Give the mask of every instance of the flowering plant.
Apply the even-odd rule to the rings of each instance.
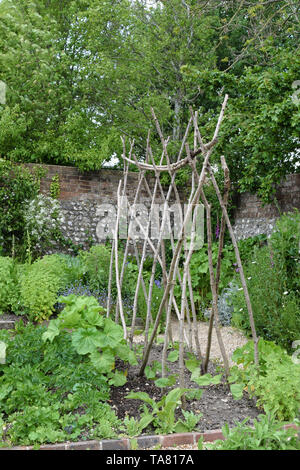
[[[57,239],[60,232],[60,227],[64,220],[61,210],[59,202],[53,198],[40,194],[30,201],[27,201],[25,207],[27,206],[25,213],[25,228],[31,240],[32,245],[35,250],[42,251],[44,247]]]

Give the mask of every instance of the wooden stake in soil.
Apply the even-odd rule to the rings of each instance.
[[[220,191],[212,170],[208,164],[208,170],[210,174],[220,205],[222,209],[232,242],[234,248],[235,254],[240,276],[243,289],[248,312],[251,330],[252,336],[254,343],[254,348],[255,364],[258,366],[259,362],[258,343],[259,339],[257,336],[256,331],[252,307],[245,277],[241,260],[238,247],[236,240],[226,207],[222,199]]]

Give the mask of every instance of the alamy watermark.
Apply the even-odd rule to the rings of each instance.
[[[1,341],[0,342],[0,364],[5,364],[6,362],[6,347],[7,347],[5,342]]]
[[[300,95],[300,80],[297,80],[292,83],[292,88],[295,90],[293,94],[292,95],[292,100],[294,104],[299,105],[300,103],[300,97],[297,95]]]
[[[0,104],[5,105],[6,103],[6,88],[7,88],[5,83],[4,82],[0,80]]]
[[[119,239],[144,240],[148,239],[153,240],[169,240],[172,238],[177,241],[183,235],[186,249],[192,248],[197,250],[202,248],[204,241],[204,206],[201,204],[197,204],[192,207],[188,204],[181,205],[176,203],[171,205],[165,203],[161,204],[153,204],[151,208],[147,208],[145,204],[140,203],[130,205],[126,197],[121,197],[119,205],[119,221],[117,229],[117,234]],[[103,241],[115,238],[116,225],[118,214],[118,207],[113,204],[102,204],[97,207],[96,215],[100,218],[96,228],[96,233],[99,241]]]
[[[294,363],[295,364],[300,364],[300,340],[297,340],[292,343],[292,348],[297,350],[292,354],[292,360]]]

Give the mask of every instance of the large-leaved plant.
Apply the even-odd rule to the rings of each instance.
[[[61,331],[66,329],[70,330],[72,340],[72,344],[77,353],[81,355],[88,355],[93,365],[101,374],[105,374],[109,380],[109,385],[122,386],[126,381],[126,373],[114,369],[116,357],[132,365],[138,364],[134,353],[130,348],[125,340],[122,327],[111,320],[104,315],[106,309],[102,308],[94,297],[76,296],[73,294],[67,297],[59,297],[58,301],[66,305],[63,311],[59,314],[58,318],[50,321],[47,331],[43,335],[43,340],[52,342]]]

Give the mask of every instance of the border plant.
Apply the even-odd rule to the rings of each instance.
[[[255,418],[252,426],[247,424],[248,419],[246,419],[236,425],[233,429],[229,429],[228,424],[221,428],[224,436],[224,440],[218,440],[211,444],[205,443],[205,445],[201,439],[198,443],[199,450],[258,450],[300,450],[300,441],[294,428],[284,429],[281,423],[275,420],[271,413],[267,415],[260,415],[257,420]]]

